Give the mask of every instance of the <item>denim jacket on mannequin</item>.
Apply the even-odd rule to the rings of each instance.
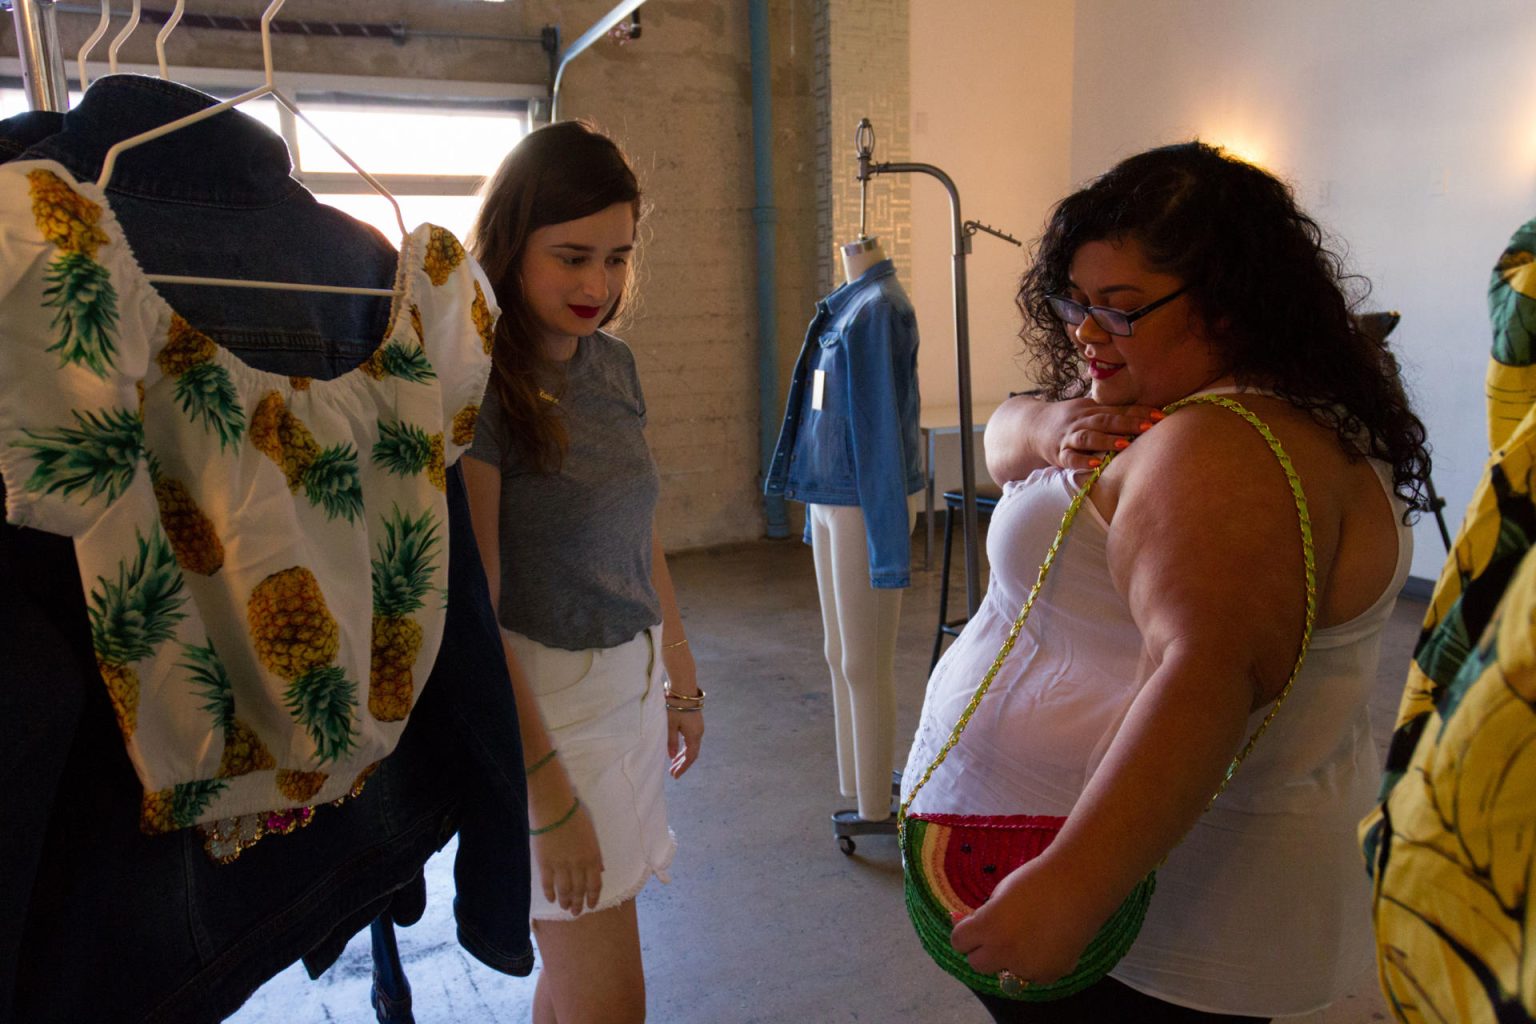
[[[918,337],[915,314],[889,260],[882,260],[820,301],[791,378],[785,418],[764,491],[809,504],[860,505],[865,520],[872,588],[902,588],[910,585],[910,522],[906,497],[924,487],[919,440],[919,395],[916,368]]]
[[[379,765],[360,797],[317,809],[312,824],[286,836],[269,836],[227,866],[211,862],[195,829],[148,837],[138,830],[139,789],[94,663],[72,545],[66,538],[0,524],[0,756],[10,815],[0,847],[0,1021],[211,1021],[223,1019],[266,979],[302,956],[314,977],[417,875],[424,861],[459,830],[456,913],[463,947],[492,968],[521,976],[531,972],[525,784],[516,712],[458,469],[448,475],[449,555],[448,606],[440,654],[396,750]],[[393,282],[396,252],[377,232],[320,204],[291,178],[282,140],[242,114],[226,113],[123,155],[110,185],[113,208],[139,261],[151,272],[383,285]],[[330,379],[360,363],[384,334],[388,303],[377,298],[183,286],[161,288],[173,308],[248,363],[271,372]],[[33,143],[24,158],[57,160],[82,180],[95,180],[110,143],[213,103],[201,93],[155,79],[115,75],[96,82],[55,135],[36,140],[37,117],[0,123],[0,135]]]

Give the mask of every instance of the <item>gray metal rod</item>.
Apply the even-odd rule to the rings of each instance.
[[[332,20],[312,21],[274,19],[270,26],[272,34],[290,33],[323,38],[358,38],[389,39],[402,43],[414,38],[467,40],[527,44],[543,44],[543,35],[530,36],[421,30],[411,28],[404,22],[387,23],[345,22]],[[187,12],[180,23],[180,27],[253,32],[259,31],[260,18],[234,15],[218,15]],[[99,5],[78,3],[56,3],[56,10],[66,14],[99,15]],[[168,10],[141,8],[141,20],[148,24],[164,24],[173,13]],[[127,17],[127,12],[116,12],[113,16]]]
[[[16,30],[18,51],[23,71],[23,84],[32,110],[64,111],[69,107],[64,64],[59,44],[53,0],[12,0],[11,5]]]
[[[961,450],[963,503],[962,508],[968,617],[976,616],[980,599],[979,562],[979,527],[977,515],[970,358],[968,334],[968,298],[965,259],[967,248],[957,187],[952,179],[940,168],[926,163],[870,163],[866,153],[860,153],[860,180],[868,176],[885,173],[921,173],[936,177],[947,191],[950,199],[953,227],[952,265]]]
[[[646,0],[622,0],[569,46],[562,55],[555,74],[551,90],[551,121],[559,121],[559,96],[564,72],[569,63],[620,22],[640,7]]]

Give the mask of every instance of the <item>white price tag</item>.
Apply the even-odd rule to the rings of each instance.
[[[820,411],[823,407],[826,374],[824,370],[818,369],[813,372],[813,383],[812,406],[813,410]]]

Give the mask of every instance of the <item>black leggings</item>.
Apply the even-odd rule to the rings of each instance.
[[[1107,977],[1073,996],[1046,1002],[1029,1002],[1000,998],[977,992],[977,996],[999,1024],[1266,1024],[1271,1019],[1209,1013],[1175,1005],[1141,993]]]

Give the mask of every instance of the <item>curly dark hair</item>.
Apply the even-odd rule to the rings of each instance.
[[[482,207],[470,232],[468,247],[487,273],[502,311],[494,332],[493,377],[512,436],[538,472],[557,473],[563,461],[569,438],[558,407],[540,396],[539,375],[547,369],[538,349],[539,327],[523,293],[520,273],[530,234],[540,228],[586,217],[617,203],[631,204],[637,224],[642,214],[641,190],[631,165],[618,144],[582,120],[549,124],[530,133],[514,147],[482,189]],[[620,314],[629,295],[626,287],[598,326],[603,327]]]
[[[1049,307],[1047,296],[1068,291],[1070,261],[1087,242],[1135,240],[1152,270],[1180,277],[1225,362],[1225,370],[1241,383],[1271,389],[1335,432],[1345,450],[1382,459],[1393,467],[1394,489],[1412,509],[1426,509],[1430,461],[1424,425],[1409,407],[1397,360],[1382,338],[1369,334],[1356,322],[1346,288],[1368,293],[1368,282],[1345,271],[1341,257],[1330,249],[1318,224],[1299,208],[1288,186],[1265,171],[1202,142],[1195,141],[1153,149],[1126,159],[1054,207],[1016,297],[1025,322],[1020,334],[1044,394],[1052,400],[1083,395],[1087,389],[1078,354],[1062,322]]]

